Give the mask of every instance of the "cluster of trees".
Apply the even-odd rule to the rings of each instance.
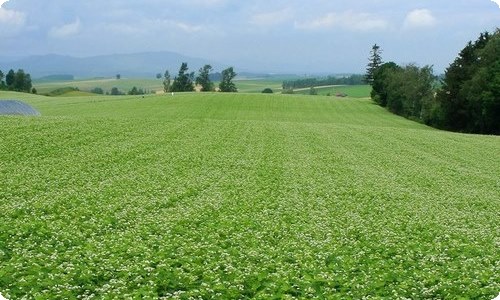
[[[405,66],[400,66],[392,62],[382,64],[373,74],[371,95],[373,100],[383,107],[387,107],[393,113],[412,119],[416,119],[425,123],[429,123],[431,118],[435,87],[436,79],[433,73],[432,67],[428,66],[421,68],[412,64]],[[369,80],[367,75],[367,81]]]
[[[133,86],[131,90],[126,94],[131,95],[142,95],[146,94],[145,90],[141,89],[143,88],[138,88],[134,86]]]
[[[301,88],[308,88],[320,86],[335,85],[359,85],[364,83],[364,75],[350,75],[352,76],[342,77],[329,76],[325,78],[308,78],[293,80],[284,81],[282,84],[283,91],[296,89]]]
[[[90,92],[96,94],[100,94],[100,95],[104,94],[104,90],[102,88],[98,87],[91,89]]]
[[[116,87],[113,87],[111,90],[110,95],[116,96],[121,95],[125,95],[125,93],[121,91]]]
[[[0,90],[8,90],[13,91],[31,93],[29,92],[35,93],[37,92],[35,88],[32,87],[32,82],[31,77],[29,73],[25,73],[24,70],[20,69],[16,72],[11,69],[5,75],[0,69]]]
[[[215,91],[214,79],[220,79],[219,88],[219,92],[238,92],[233,80],[237,75],[234,71],[233,67],[230,67],[222,71],[222,73],[212,73],[213,69],[211,65],[206,65],[199,69],[198,74],[195,78],[195,72],[190,72],[187,63],[183,62],[176,77],[172,81],[171,76],[168,70],[163,74],[163,84],[165,92],[191,92],[195,90],[195,85],[200,86],[200,91],[207,92]],[[161,75],[157,73],[157,78],[161,77]]]
[[[449,130],[476,133],[483,133],[500,134],[500,28],[492,34],[486,32],[481,34],[479,38],[473,43],[469,42],[446,71],[442,89],[438,92],[436,98],[439,110],[439,126]]]
[[[97,87],[90,90],[91,93],[103,95],[103,94],[110,95],[125,95],[125,94],[124,92],[120,91],[117,87],[113,87],[110,92],[105,93],[103,89],[99,87]],[[143,95],[147,93],[147,91],[141,88],[138,88],[134,86],[133,88],[126,93],[128,95]]]
[[[138,88],[134,86],[133,88],[126,93],[121,91],[116,87],[114,87],[112,88],[110,93],[109,94],[115,96],[118,95],[126,95],[124,94],[131,95],[142,95],[146,94],[146,91],[141,88]],[[97,88],[93,90],[94,93],[103,94],[102,89],[98,88]],[[108,93],[106,93],[107,94],[108,96]]]
[[[380,105],[395,113],[441,129],[463,132],[491,134],[500,134],[500,31],[498,28],[493,34],[487,33],[482,33],[477,41],[468,43],[455,60],[447,69],[439,88],[437,77],[433,75],[432,67],[428,66],[421,68],[414,65],[400,66],[392,62],[383,63],[380,54],[380,49],[376,44],[372,49],[372,53],[365,78],[372,86],[372,99]]]

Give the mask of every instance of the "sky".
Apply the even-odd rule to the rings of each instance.
[[[106,54],[160,51],[170,51],[214,61],[250,71],[260,71],[280,73],[364,73],[372,45],[376,43],[381,47],[383,60],[402,64],[415,63],[420,66],[433,65],[436,73],[442,73],[468,41],[476,39],[481,32],[494,30],[500,26],[500,0],[425,0],[421,1],[377,0],[188,0],[18,0],[0,1],[0,57],[48,54],[58,54],[82,57]]]

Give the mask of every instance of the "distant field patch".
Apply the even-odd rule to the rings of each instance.
[[[49,81],[47,80],[35,81],[34,84],[39,94],[47,94],[57,89],[66,88],[70,88],[77,87],[80,91],[89,92],[96,88],[100,88],[105,92],[110,92],[113,87],[118,88],[122,92],[126,93],[134,87],[142,89],[150,93],[161,91],[163,91],[162,79],[150,78],[152,79],[136,78],[122,78],[118,80],[115,78],[97,78],[99,79],[69,80],[62,80],[58,81],[54,80]],[[281,76],[276,78],[246,79],[236,79],[235,82],[239,92],[261,93],[266,88],[270,88],[276,92],[280,92],[283,79]],[[215,86],[218,86],[219,82],[215,82]]]
[[[252,92],[258,93],[262,92],[266,88],[271,88],[275,92],[280,92],[282,88],[282,78],[274,79],[268,79],[262,78],[264,79],[254,79],[234,80],[239,92]]]
[[[370,97],[371,86],[367,85],[354,85],[352,86],[346,85],[342,86],[338,86],[318,87],[314,87],[314,88],[318,95],[329,96],[345,95],[352,98],[365,98]],[[297,94],[302,94],[306,95],[310,93],[310,88],[299,89],[293,92]]]
[[[97,79],[89,79],[65,81],[48,81],[34,82],[34,86],[36,87],[39,94],[47,94],[55,90],[63,88],[77,88],[83,92],[89,92],[96,88],[101,88],[104,92],[110,93],[113,87],[118,88],[121,92],[126,93],[131,90],[134,86],[137,88],[142,89],[150,93],[163,90],[162,80],[158,79],[147,79],[125,78],[118,79],[114,78],[101,78]]]

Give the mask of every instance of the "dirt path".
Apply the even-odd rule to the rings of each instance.
[[[314,86],[315,89],[325,88],[332,87],[342,87],[347,85],[326,85],[324,86]],[[294,91],[301,91],[308,90],[312,87],[306,87],[308,88],[304,88],[294,89]]]

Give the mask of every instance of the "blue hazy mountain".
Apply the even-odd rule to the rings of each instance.
[[[187,62],[189,67],[189,71],[197,72],[199,68],[206,64],[210,64],[214,67],[215,71],[220,71],[222,66],[209,60],[181,55],[177,53],[164,51],[166,52],[151,52],[128,54],[118,54],[87,57],[76,57],[52,54],[31,56],[20,58],[14,58],[0,57],[0,69],[6,74],[9,69],[22,69],[31,74],[32,78],[38,78],[52,75],[63,74],[68,74],[78,77],[110,77],[118,74],[129,77],[152,77],[159,73],[164,74],[165,70],[169,70],[170,74],[174,77],[177,73],[182,62]]]

